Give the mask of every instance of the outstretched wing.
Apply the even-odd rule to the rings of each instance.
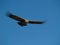
[[[7,16],[15,20],[20,21],[24,21],[24,19],[22,19],[22,18],[17,16],[10,13],[7,13]]]
[[[42,24],[46,22],[38,21],[29,21],[29,23],[34,24]]]

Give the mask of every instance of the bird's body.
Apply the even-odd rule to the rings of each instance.
[[[13,19],[18,21],[18,24],[22,26],[26,26],[28,23],[31,24],[43,24],[45,22],[39,21],[33,21],[25,19],[22,18],[17,16],[10,13],[8,13],[7,16]]]

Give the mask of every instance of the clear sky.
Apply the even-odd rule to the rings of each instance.
[[[60,45],[60,0],[0,0],[0,45]],[[31,20],[39,20],[46,21],[46,23],[41,25],[37,25],[33,24],[35,25],[29,24],[27,25],[29,26],[22,27],[17,24],[17,21],[11,19],[6,16],[6,14],[9,10],[10,12],[17,15],[18,16]]]

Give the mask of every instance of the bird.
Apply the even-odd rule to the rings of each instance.
[[[16,20],[18,25],[23,26],[27,26],[27,24],[44,24],[46,22],[42,21],[41,21],[29,20],[22,18],[16,15],[11,13],[7,13],[7,16],[12,19]]]

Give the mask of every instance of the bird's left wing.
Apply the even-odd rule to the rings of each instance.
[[[34,24],[42,24],[46,22],[41,21],[29,21],[29,23]]]

